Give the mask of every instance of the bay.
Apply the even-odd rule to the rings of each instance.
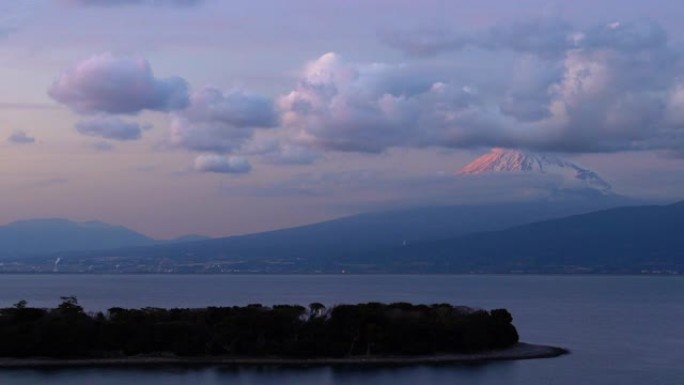
[[[49,370],[24,369],[0,371],[0,384],[89,384],[98,385],[121,384],[366,384],[439,384],[456,383],[479,384],[675,384],[684,381],[684,281],[681,277],[618,276],[398,276],[308,275],[304,276],[230,275],[4,275],[0,277],[0,306],[9,306],[24,298],[30,306],[49,307],[58,305],[60,296],[74,295],[87,310],[98,311],[113,307],[192,307],[242,305],[253,303],[272,304],[308,304],[315,301],[329,305],[370,301],[428,303],[449,303],[489,309],[504,307],[510,310],[523,341],[561,346],[571,349],[572,354],[552,359],[501,362],[479,365],[422,366],[398,368],[294,368],[271,367],[260,368],[148,369],[71,369]]]

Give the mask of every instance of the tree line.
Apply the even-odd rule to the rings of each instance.
[[[60,305],[51,309],[28,307],[24,300],[11,307],[0,309],[0,357],[46,357],[61,358],[84,357],[121,357],[145,354],[172,354],[180,356],[289,357],[348,357],[378,355],[425,355],[451,353],[469,353],[508,347],[518,342],[518,334],[512,323],[512,316],[506,309],[478,310],[446,304],[416,305],[407,303],[340,305],[328,308],[318,302],[305,307],[297,305],[212,307],[192,309],[169,309],[155,308],[127,309],[115,307],[105,312],[86,313],[75,297],[63,297]]]

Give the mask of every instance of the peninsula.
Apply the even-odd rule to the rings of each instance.
[[[74,297],[64,297],[62,303],[54,309],[31,308],[22,300],[12,307],[0,309],[0,367],[51,366],[206,365],[397,365],[437,363],[475,362],[495,360],[552,357],[567,353],[565,349],[520,343],[511,315],[506,309],[482,310],[445,304],[417,305],[407,303],[340,305],[328,308],[318,302],[305,307],[297,305],[213,307],[197,309],[172,309],[150,308],[134,309],[112,308],[106,312],[86,313]]]

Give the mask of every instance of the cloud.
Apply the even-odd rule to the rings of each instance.
[[[668,44],[668,37],[666,31],[657,23],[645,20],[634,22],[613,22],[606,25],[601,25],[595,26],[587,31],[577,33],[574,38],[579,48],[604,49],[604,48],[627,52],[649,51],[656,47],[662,47]]]
[[[7,139],[8,142],[18,144],[30,144],[36,142],[35,138],[30,136],[25,132],[21,130],[15,130]]]
[[[27,19],[31,17],[34,12],[35,5],[29,2],[15,1],[6,1],[0,3],[0,39],[3,39],[17,32],[23,28]]]
[[[196,151],[205,151],[223,154],[234,152],[247,143],[253,136],[255,128],[262,128],[275,127],[279,120],[272,101],[267,98],[241,90],[232,90],[225,93],[213,87],[207,87],[193,94],[190,99],[190,105],[186,109],[172,114],[171,129],[171,143],[177,146]]]
[[[283,140],[275,138],[266,138],[264,139],[255,139],[249,142],[245,147],[241,149],[241,153],[245,155],[255,155],[260,157],[266,163],[282,165],[306,165],[311,164],[323,157],[321,153],[310,148]]]
[[[103,152],[110,151],[114,149],[114,147],[110,142],[104,141],[100,141],[96,142],[93,142],[88,146],[94,150]]]
[[[371,170],[347,170],[349,171],[325,172],[310,172],[298,174],[283,180],[262,182],[246,186],[225,186],[226,191],[244,194],[248,196],[274,197],[297,196],[321,197],[336,196],[343,196],[347,198],[357,195],[359,191],[369,191],[376,192],[380,189],[384,191],[387,198],[388,177],[380,172]]]
[[[306,165],[311,164],[318,160],[322,157],[321,154],[303,146],[292,144],[284,144],[280,143],[273,151],[262,154],[263,158],[267,163],[285,165]]]
[[[464,34],[457,34],[445,29],[437,28],[427,28],[415,31],[385,31],[380,34],[380,40],[385,44],[401,51],[408,55],[417,56],[432,56],[446,51],[459,50],[464,48],[469,45],[472,38]]]
[[[554,56],[563,55],[566,50],[573,47],[574,43],[571,35],[572,29],[570,24],[560,19],[554,19],[539,18],[506,24],[499,24],[475,36],[471,43],[476,46],[492,50],[507,49],[518,52],[540,54],[546,56]]]
[[[450,67],[383,63],[349,63],[333,52],[324,55],[306,65],[296,88],[277,99],[284,126],[296,143],[316,150],[379,153],[395,147],[421,148],[426,147],[459,148],[508,147],[561,152],[604,152],[654,150],[681,151],[684,147],[684,55],[657,24],[645,22],[607,24],[578,32],[564,23],[537,23],[495,27],[473,38],[484,50],[465,50],[459,53],[460,62]],[[506,63],[488,77],[481,77],[482,69],[493,61]],[[462,65],[464,61],[481,64],[470,66]]]
[[[306,145],[324,150],[349,151],[376,153],[395,146],[419,146],[428,140],[418,131],[422,120],[429,120],[439,112],[439,100],[445,92],[441,84],[432,83],[429,76],[417,75],[408,77],[409,71],[404,66],[375,63],[359,65],[345,62],[336,53],[328,53],[307,65],[297,87],[279,99],[278,104],[282,112],[284,125],[293,129],[299,142]],[[468,95],[462,90],[448,95],[454,103],[467,103]]]
[[[136,5],[172,6],[185,7],[195,6],[201,4],[205,0],[64,0],[65,3],[80,6],[113,6]]]
[[[194,167],[196,171],[206,172],[232,174],[245,174],[251,172],[251,166],[249,162],[246,158],[239,156],[226,156],[215,154],[202,154],[197,157],[194,162]]]
[[[562,177],[557,175],[516,173],[491,175],[463,176],[455,176],[449,173],[441,173],[430,175],[406,175],[373,170],[352,169],[347,171],[329,172],[315,171],[297,174],[282,180],[259,182],[241,186],[231,184],[223,186],[224,190],[235,195],[267,197],[299,197],[304,196],[324,202],[344,202],[344,209],[355,211],[368,211],[394,209],[404,207],[434,205],[474,204],[479,203],[524,201],[548,198],[564,191],[575,191],[576,186],[566,184]]]
[[[78,132],[85,135],[92,136],[121,141],[126,141],[137,140],[141,138],[142,128],[138,123],[124,121],[116,117],[106,116],[99,116],[97,117],[80,121],[75,126]]]
[[[413,56],[430,56],[451,51],[459,51],[469,47],[491,50],[507,50],[520,53],[531,53],[549,58],[562,56],[570,49],[609,49],[624,52],[634,52],[646,50],[666,44],[668,40],[667,32],[658,24],[647,20],[628,22],[615,22],[593,26],[585,30],[575,28],[566,20],[555,18],[537,18],[498,25],[482,30],[453,32],[447,29],[432,28],[413,31],[401,31],[385,32],[380,35],[381,41],[391,47]]]
[[[562,55],[567,49],[575,47],[571,24],[559,19],[552,19],[538,18],[506,24],[500,24],[484,30],[454,32],[444,28],[432,28],[415,31],[386,31],[380,35],[381,41],[387,45],[412,56],[431,56],[445,52],[462,50],[468,47],[473,47],[491,50],[507,49],[513,51],[527,53],[531,52],[546,55]]]
[[[54,82],[48,90],[49,96],[79,113],[93,113],[102,112],[114,114],[136,114],[143,110],[170,111],[185,108],[188,104],[188,87],[185,80],[179,77],[155,78],[149,63],[144,59],[125,56],[116,56],[108,53],[90,57],[63,72]]]
[[[46,110],[60,108],[52,103],[33,103],[11,102],[0,102],[0,110]]]
[[[56,186],[65,185],[71,181],[69,179],[61,177],[53,177],[55,178],[42,179],[36,180],[32,182],[26,184],[27,187],[34,188],[44,188]]]

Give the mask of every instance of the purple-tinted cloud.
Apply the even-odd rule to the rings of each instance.
[[[30,136],[25,132],[21,130],[15,130],[7,139],[8,142],[18,144],[30,144],[36,142],[35,138]]]
[[[231,153],[243,146],[253,135],[255,129],[273,127],[278,124],[278,116],[270,99],[240,90],[234,90],[225,93],[215,88],[208,87],[192,95],[188,109],[173,113],[171,125],[171,142],[175,145],[196,151],[209,151],[219,153]]]
[[[188,86],[181,77],[159,78],[155,77],[149,64],[145,59],[122,56],[115,56],[109,53],[94,56],[79,63],[62,73],[49,88],[48,93],[55,100],[68,106],[78,113],[93,113],[102,112],[116,114],[136,114],[143,110],[170,111],[185,108],[188,104]]]
[[[448,148],[511,147],[564,152],[608,152],[658,149],[680,151],[684,148],[684,80],[684,53],[671,43],[661,28],[653,23],[613,23],[573,34],[565,23],[527,24],[498,27],[487,32],[480,43],[488,52],[472,50],[462,52],[459,57],[474,60],[482,57],[509,62],[509,76],[478,77],[479,67],[470,69],[437,67],[434,71],[415,71],[407,64],[349,63],[330,52],[307,65],[296,88],[278,100],[284,123],[299,144],[322,150],[378,153],[393,147],[444,147]],[[548,31],[544,36],[534,37],[541,31]]]
[[[227,156],[215,154],[202,154],[195,159],[194,166],[195,170],[203,172],[221,173],[228,174],[243,174],[251,172],[251,166],[249,162],[246,158],[239,156]]]
[[[439,74],[414,74],[410,77],[401,75],[409,73],[404,65],[347,63],[334,53],[328,53],[307,65],[303,77],[296,88],[279,99],[278,104],[283,114],[283,124],[293,129],[300,144],[324,150],[377,153],[391,147],[422,147],[439,144],[443,139],[450,114],[459,110],[467,110],[476,99],[468,89],[452,87],[438,81]]]
[[[80,121],[75,126],[78,132],[85,135],[98,137],[122,141],[136,140],[141,138],[142,128],[138,123],[124,121],[116,117],[102,116]]]

